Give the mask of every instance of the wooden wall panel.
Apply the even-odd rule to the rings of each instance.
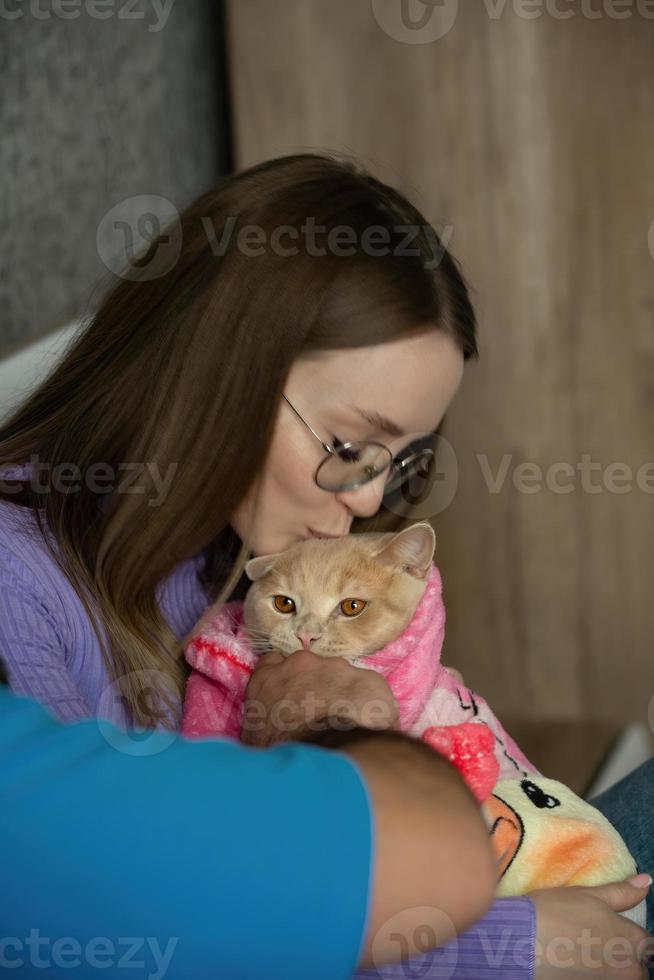
[[[654,213],[654,20],[643,18],[634,2],[629,18],[615,19],[601,1],[584,5],[600,16],[585,17],[580,4],[558,4],[574,13],[565,21],[545,12],[533,20],[519,15],[519,3],[461,2],[451,31],[432,43],[404,43],[383,30],[374,14],[382,5],[361,0],[232,0],[227,11],[237,167],[295,151],[324,150],[355,155],[375,174],[407,192],[439,230],[445,230],[471,284],[480,322],[481,362],[468,367],[461,391],[448,417],[446,433],[456,450],[460,478],[454,502],[434,519],[448,615],[445,657],[499,710],[521,716],[646,722],[654,688],[654,466],[647,470],[650,493],[635,485],[638,469],[654,459],[654,259],[647,242]],[[511,482],[519,463],[582,465],[585,453],[596,467],[590,478],[599,492],[585,490],[577,468],[569,492],[522,492]],[[631,469],[631,490],[614,493],[602,485],[616,462]],[[495,474],[505,455],[511,459],[506,481],[498,493],[488,490],[483,463]]]

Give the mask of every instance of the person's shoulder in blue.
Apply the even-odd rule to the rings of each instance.
[[[0,890],[0,971],[14,969],[20,977],[69,976],[73,967],[83,977],[101,969],[104,977],[123,976],[127,966],[140,968],[140,975],[169,980],[222,976],[231,980],[306,980],[309,966],[312,980],[348,978],[357,970],[367,920],[372,862],[372,806],[359,769],[343,754],[307,744],[285,743],[263,751],[218,738],[193,743],[166,732],[128,733],[97,719],[64,726],[38,704],[0,687],[0,865],[4,884]]]

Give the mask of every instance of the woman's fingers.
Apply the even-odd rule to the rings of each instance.
[[[268,666],[281,663],[284,661],[285,657],[279,650],[274,649],[274,650],[268,652],[261,655],[257,663],[257,669],[263,666]]]
[[[280,651],[272,651],[262,656],[247,684],[240,740],[250,744],[264,745],[296,735],[301,731],[332,717],[341,724],[345,719],[353,726],[358,725],[369,728],[398,728],[399,709],[387,682],[378,672],[358,669],[342,657],[323,658],[304,648],[285,656]]]
[[[584,886],[590,892],[605,902],[616,912],[623,912],[636,906],[646,897],[650,884],[645,881],[641,884],[635,884],[633,877],[601,885],[591,886]]]
[[[643,963],[649,955],[651,938],[645,930],[619,913],[636,905],[646,896],[647,888],[636,888],[627,880],[600,886],[574,886],[535,890],[529,893],[536,909],[537,935],[539,954],[536,959],[534,980],[560,980],[563,963],[560,959],[565,956],[565,975],[571,978],[594,977],[600,975],[608,980],[633,980],[642,976]]]

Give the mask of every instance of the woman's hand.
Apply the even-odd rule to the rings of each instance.
[[[397,704],[386,681],[377,671],[355,667],[342,657],[324,658],[301,648],[288,656],[275,651],[262,655],[246,688],[241,741],[249,745],[266,746],[276,742],[297,738],[298,734],[319,730],[319,720],[329,719],[331,726],[345,729],[361,726],[373,729],[399,729],[399,713]]]
[[[651,936],[642,928],[618,913],[636,906],[647,894],[647,887],[637,888],[626,880],[588,888],[575,886],[534,890],[529,895],[536,907],[536,947],[534,980],[568,980],[574,978],[600,977],[616,980],[647,980],[648,972],[644,962],[654,951],[654,943]]]

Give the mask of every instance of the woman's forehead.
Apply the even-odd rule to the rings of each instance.
[[[431,430],[440,420],[458,389],[463,371],[463,355],[452,338],[440,331],[431,331],[427,334],[372,347],[319,352],[320,356],[296,362],[289,379],[293,391],[301,393],[314,410],[328,413],[330,417],[358,419],[362,425],[366,424],[365,415],[373,417],[367,423],[384,432],[385,426],[374,426],[375,414],[408,433]]]

